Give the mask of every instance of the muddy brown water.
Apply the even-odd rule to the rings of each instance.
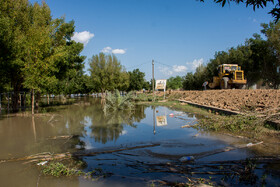
[[[278,160],[269,161],[273,155],[263,152],[266,146],[261,144],[256,146],[246,147],[249,141],[224,135],[206,132],[193,127],[198,123],[197,115],[173,110],[166,107],[137,106],[136,110],[131,113],[126,111],[110,112],[105,115],[98,99],[92,99],[84,103],[75,104],[53,113],[45,115],[35,115],[34,117],[4,116],[0,119],[0,160],[23,157],[39,153],[62,153],[66,152],[77,153],[97,152],[101,153],[94,156],[83,156],[78,158],[86,163],[85,172],[96,170],[102,171],[102,176],[88,179],[81,177],[55,177],[42,175],[36,164],[20,162],[6,162],[0,163],[0,186],[126,186],[170,185],[182,182],[197,181],[198,177],[209,179],[219,185],[258,185],[265,184],[269,186],[280,186],[280,165]],[[254,162],[256,167],[248,172],[245,158],[261,158],[268,158],[261,162]],[[183,156],[194,156],[194,161],[181,163],[179,159]],[[180,128],[188,124],[191,128]],[[249,176],[242,179],[242,175]],[[279,149],[274,154],[279,154]],[[228,152],[224,150],[231,148]]]

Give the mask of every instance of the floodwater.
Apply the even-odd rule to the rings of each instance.
[[[1,117],[0,122],[0,169],[0,186],[121,186],[173,185],[182,182],[193,182],[200,178],[210,179],[218,185],[233,185],[244,186],[257,185],[280,186],[280,165],[279,160],[270,161],[271,155],[258,151],[262,144],[249,147],[245,147],[249,142],[243,139],[203,131],[195,127],[200,118],[194,114],[171,110],[166,107],[138,106],[134,112],[120,111],[104,114],[98,98],[68,106],[56,112],[32,116],[17,116]],[[99,171],[100,175],[91,178],[77,177],[60,177],[44,176],[36,164],[23,161],[4,162],[4,160],[23,157],[45,152],[54,153],[62,153],[69,152],[75,155],[83,155],[94,152],[94,155],[77,157],[85,163],[84,172]],[[194,156],[194,161],[184,162],[179,161],[182,156]],[[247,158],[261,158],[252,164]],[[191,126],[186,128],[180,128],[186,125]],[[254,169],[247,169],[254,165]]]

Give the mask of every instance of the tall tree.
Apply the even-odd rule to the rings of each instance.
[[[268,43],[267,51],[270,51],[270,54],[273,54],[275,58],[270,58],[269,61],[268,60],[265,67],[268,71],[267,76],[268,80],[269,78],[268,82],[270,82],[271,87],[276,88],[278,88],[280,84],[280,22],[276,23],[269,22],[271,23],[267,24],[262,24],[262,26],[263,28],[261,32],[267,37],[267,45]]]
[[[192,72],[188,72],[184,79],[183,84],[184,91],[185,90],[192,90],[196,89],[195,85],[194,82],[195,84],[195,79],[193,74]]]
[[[27,0],[19,0],[15,1],[11,0],[2,0],[0,3],[0,65],[0,69],[1,77],[4,77],[5,81],[10,82],[14,92],[14,95],[12,99],[13,103],[13,109],[17,111],[17,105],[19,97],[19,92],[22,88],[23,79],[23,75],[20,69],[23,67],[24,61],[23,59],[26,40],[25,34],[28,30],[29,26],[29,14],[31,11],[32,7]]]
[[[106,55],[103,53],[99,53],[99,55],[93,55],[93,57],[89,60],[90,64],[90,68],[89,70],[91,74],[91,81],[97,91],[100,92],[105,93],[106,90],[111,91],[115,90],[116,89],[121,90],[125,90],[128,88],[129,84],[129,76],[120,62],[115,55]]]
[[[145,74],[145,73],[140,71],[139,69],[135,69],[131,72],[127,72],[129,73],[129,88],[127,89],[132,90],[139,90],[143,89],[143,87],[145,83],[145,78],[144,80]]]

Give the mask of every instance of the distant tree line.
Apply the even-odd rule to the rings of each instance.
[[[254,34],[252,38],[246,40],[244,45],[239,45],[239,46],[230,48],[228,51],[224,51],[216,52],[214,58],[210,60],[209,64],[199,66],[194,73],[189,73],[185,76],[183,84],[183,88],[187,90],[202,89],[202,85],[205,80],[212,81],[213,77],[218,74],[217,67],[221,64],[236,64],[240,65],[243,70],[249,86],[261,82],[269,87],[274,88],[279,88],[280,82],[280,23],[272,22],[268,24],[262,24],[262,28],[261,32],[266,36],[266,40],[262,38],[259,34]]]

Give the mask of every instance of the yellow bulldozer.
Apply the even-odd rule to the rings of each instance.
[[[245,88],[247,81],[244,77],[244,71],[240,69],[242,68],[236,64],[222,64],[218,66],[218,76],[214,76],[213,78],[213,82],[211,83],[209,83],[209,87],[213,89],[215,88],[228,89],[234,88],[239,89]]]

